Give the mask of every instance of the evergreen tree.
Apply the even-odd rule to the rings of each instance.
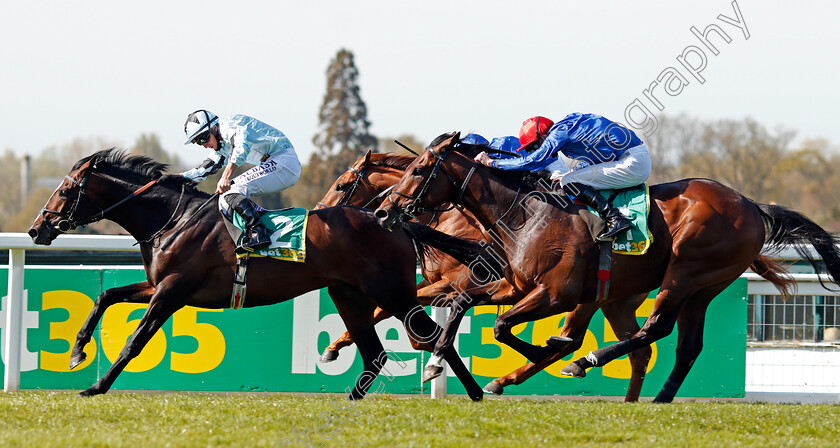
[[[369,133],[370,123],[367,117],[367,108],[361,97],[358,81],[359,73],[355,65],[352,52],[341,48],[327,68],[327,87],[319,113],[319,131],[313,138],[317,151],[311,158],[297,186],[289,190],[289,197],[296,206],[312,208],[325,193],[334,180],[368,150],[377,148],[377,139]]]
[[[319,113],[319,132],[313,138],[313,142],[317,147],[322,158],[335,155],[343,151],[349,151],[355,156],[362,156],[369,149],[377,145],[376,138],[369,133],[370,123],[367,118],[367,108],[361,97],[358,82],[359,72],[355,65],[353,54],[348,50],[342,48],[331,62],[327,70],[327,89]]]

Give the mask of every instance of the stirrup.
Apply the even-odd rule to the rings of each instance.
[[[619,234],[626,231],[632,227],[631,221],[623,216],[616,217],[612,220],[607,220],[607,227],[597,238],[598,241],[611,241]]]
[[[254,248],[264,246],[270,244],[271,242],[270,234],[266,232],[262,235],[265,239],[260,239],[260,232],[252,230],[242,242],[240,248],[244,250],[249,252],[253,252]]]

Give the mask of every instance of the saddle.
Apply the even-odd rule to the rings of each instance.
[[[305,236],[309,210],[300,208],[287,208],[276,210],[267,210],[262,213],[260,219],[268,231],[272,233],[271,242],[267,247],[256,248],[253,252],[246,251],[239,246],[245,235],[245,220],[233,210],[223,213],[225,225],[233,241],[237,246],[236,255],[237,257],[230,308],[237,309],[244,307],[246,292],[246,284],[248,263],[251,256],[262,257],[269,257],[287,261],[305,262],[306,253]]]

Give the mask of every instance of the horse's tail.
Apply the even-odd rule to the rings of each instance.
[[[461,263],[469,267],[475,274],[475,278],[490,281],[494,281],[503,278],[503,267],[499,260],[487,250],[485,246],[476,241],[451,236],[416,222],[408,222],[402,227],[414,244],[422,264],[429,253],[429,247],[436,249],[454,258]]]
[[[840,251],[837,246],[838,240],[807,217],[799,213],[777,205],[757,204],[767,229],[765,240],[765,254],[776,252],[789,245],[795,249],[798,254],[812,266],[818,275],[827,271],[830,280],[834,283],[840,285]],[[760,269],[755,271],[764,277],[762,270],[770,272],[771,277],[766,279],[776,284],[771,278],[779,275],[779,267],[760,256],[753,264]],[[808,248],[809,243],[822,258],[824,266],[815,260],[814,256]],[[827,288],[823,280],[819,278],[820,284]]]
[[[751,270],[773,284],[782,294],[783,300],[787,300],[793,293],[796,282],[790,274],[785,264],[779,261],[764,255],[759,255],[757,259],[749,266]]]

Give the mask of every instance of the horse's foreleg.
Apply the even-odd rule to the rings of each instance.
[[[134,332],[113,364],[101,378],[90,388],[80,393],[81,396],[90,396],[107,392],[117,377],[131,360],[139,354],[151,338],[174,312],[181,308],[182,304],[168,300],[166,295],[160,293],[161,289],[159,288]]]
[[[424,311],[419,305],[406,313],[394,313],[397,318],[401,317],[412,344],[415,348],[433,351],[431,344],[435,344],[441,333],[441,329]],[[450,349],[443,353],[443,358],[461,382],[470,398],[474,401],[480,401],[483,397],[483,391],[476,382],[458,354],[454,349]]]
[[[425,366],[421,381],[427,382],[441,375],[443,369],[441,361],[449,350],[454,350],[454,342],[457,335],[460,324],[466,312],[470,307],[461,304],[469,302],[460,295],[450,302],[450,312],[442,332],[436,343],[430,359]]]
[[[558,335],[573,341],[559,351],[536,363],[531,362],[505,376],[493,380],[484,387],[485,391],[499,395],[503,393],[504,386],[513,385],[518,385],[557,361],[579,349],[582,345],[585,337],[587,328],[593,316],[599,307],[594,303],[579,304],[573,311],[566,313],[564,325]]]
[[[494,326],[495,336],[497,340],[509,346],[524,356],[530,361],[537,364],[560,350],[549,347],[538,346],[528,343],[513,335],[511,329],[521,323],[535,321],[567,310],[560,309],[556,301],[551,300],[550,291],[541,285],[516,304],[509,310],[498,317]]]
[[[363,372],[357,376],[353,389],[348,391],[350,400],[362,399],[365,395],[387,359],[383,346],[374,328],[372,316],[375,306],[372,300],[351,285],[329,286],[328,291],[348,331],[357,345],[363,361]]]
[[[418,288],[417,293],[417,299],[420,304],[424,306],[429,306],[431,305],[441,307],[448,305],[450,303],[453,290],[452,284],[447,279],[443,279],[421,288]]]
[[[640,329],[635,313],[636,309],[645,301],[647,294],[640,294],[626,299],[612,301],[604,303],[601,308],[605,317],[609,322],[615,334],[619,340],[627,338],[637,333]],[[634,402],[638,401],[652,351],[651,346],[645,345],[629,353],[628,357],[631,365],[631,377],[624,402]]]
[[[487,285],[475,287],[461,293],[454,291],[449,294],[455,297],[450,301],[450,312],[442,333],[435,346],[433,353],[424,370],[422,381],[427,382],[439,376],[443,370],[441,362],[444,354],[453,349],[461,321],[468,310],[476,305],[487,302],[500,303],[508,303],[514,297],[518,298],[520,294],[514,290],[506,281],[496,282]]]
[[[320,359],[320,362],[324,363],[331,362],[338,358],[340,349],[352,345],[354,342],[348,331],[345,331],[344,333],[325,349],[324,353]],[[392,317],[390,313],[378,307],[373,311],[373,321],[374,325],[390,317]]]
[[[73,369],[85,361],[86,355],[84,352],[84,348],[89,342],[96,326],[98,324],[107,308],[116,303],[149,303],[151,297],[154,292],[154,288],[148,282],[144,281],[136,284],[113,288],[107,290],[98,296],[90,313],[86,321],[78,333],[71,355],[70,364],[70,369]]]

